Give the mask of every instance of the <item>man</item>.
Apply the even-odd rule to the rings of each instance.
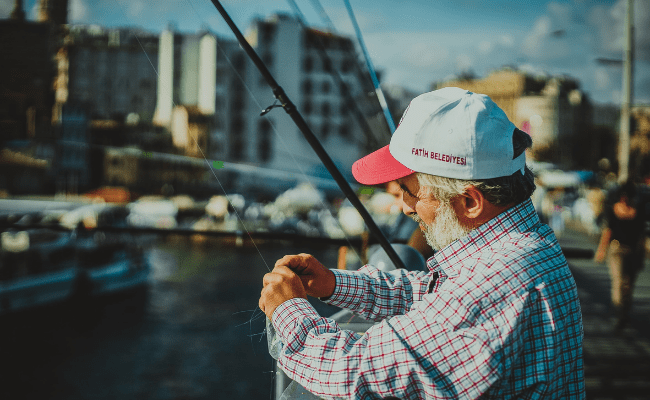
[[[594,258],[598,262],[603,262],[606,258],[611,280],[611,300],[616,312],[617,322],[614,329],[616,333],[621,333],[628,324],[632,303],[634,285],[639,272],[643,269],[645,254],[645,207],[637,192],[636,185],[631,181],[629,181],[614,189],[605,211],[604,220],[605,226],[602,231],[599,245]]]
[[[582,320],[575,283],[554,234],[547,225],[541,224],[529,198],[534,190],[533,175],[525,164],[525,150],[532,140],[510,122],[503,111],[486,96],[455,88],[445,88],[418,96],[410,103],[389,145],[355,162],[352,174],[361,183],[370,185],[397,179],[402,189],[403,212],[417,220],[429,243],[437,252],[427,261],[429,272],[397,270],[383,273],[368,265],[357,271],[329,270],[308,254],[288,256],[278,260],[273,271],[265,276],[259,306],[271,320],[284,345],[278,361],[287,375],[318,396],[377,400],[391,395],[401,399],[471,398],[502,399],[580,399],[585,398],[582,357]],[[363,334],[341,330],[334,321],[319,316],[306,299],[307,294],[380,322]]]

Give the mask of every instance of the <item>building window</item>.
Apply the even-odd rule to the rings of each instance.
[[[238,116],[234,118],[233,119],[231,123],[231,130],[233,134],[240,135],[243,133],[244,129],[244,120],[240,117],[242,116]]]
[[[350,58],[345,58],[342,62],[341,66],[341,70],[343,73],[347,73],[351,71],[352,70],[353,62]]]
[[[321,89],[322,93],[330,93],[331,89],[331,85],[329,81],[323,81],[321,85]]]
[[[131,99],[131,107],[134,109],[138,109],[143,103],[143,102],[142,98],[138,95],[134,95]]]
[[[305,40],[304,45],[304,47],[309,48],[317,48],[317,41],[318,39],[313,32],[307,31],[305,31],[304,40]]]
[[[244,140],[243,136],[244,128],[244,120],[239,116],[232,119],[230,133],[230,156],[233,161],[238,161],[243,159],[244,145]]]
[[[230,108],[234,110],[242,110],[244,107],[244,101],[243,97],[239,96],[235,97],[232,97],[230,103]]]
[[[310,80],[306,80],[302,82],[302,93],[306,95],[312,94],[313,88],[312,82]]]
[[[302,68],[304,72],[309,72],[313,71],[314,67],[314,61],[312,57],[308,56],[303,61],[303,68]]]
[[[267,67],[269,68],[273,66],[273,61],[274,61],[272,53],[268,53],[268,52],[262,56],[262,60]]]
[[[331,72],[332,70],[332,64],[330,59],[325,59],[323,63],[323,71],[327,72]]]
[[[265,23],[261,25],[261,36],[260,38],[262,43],[266,44],[270,44],[272,42],[275,30],[275,25],[269,23]]]
[[[320,133],[322,138],[325,139],[326,139],[330,132],[330,125],[327,123],[323,123],[320,128]]]
[[[241,73],[244,70],[245,66],[245,62],[244,55],[242,54],[238,54],[233,57],[233,59],[232,64],[235,70]]]
[[[258,154],[259,158],[262,162],[266,162],[270,160],[271,156],[271,131],[272,125],[268,119],[264,119],[259,123],[259,127]]]
[[[221,85],[224,84],[225,80],[225,73],[223,69],[218,68],[216,74],[216,83],[217,85]]]
[[[321,114],[323,117],[327,117],[330,115],[331,109],[330,104],[326,102],[321,105]]]
[[[345,138],[349,138],[350,132],[349,126],[345,124],[343,124],[339,126],[339,135]]]
[[[311,101],[307,100],[304,100],[302,104],[302,111],[305,115],[309,115],[311,114],[313,110]]]
[[[243,156],[243,138],[239,135],[232,135],[231,138],[230,158],[234,161],[238,161],[242,160]]]
[[[339,87],[340,92],[342,93],[349,92],[351,87],[350,84],[344,81],[341,81]]]

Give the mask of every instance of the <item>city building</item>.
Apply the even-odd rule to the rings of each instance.
[[[158,61],[158,36],[135,28],[110,29],[92,25],[71,25],[65,43],[65,55],[60,57],[67,60],[67,72],[59,80],[67,79],[67,89],[64,81],[59,85],[57,96],[60,102],[65,103],[83,104],[88,108],[92,120],[114,120],[124,123],[128,117],[133,122],[152,123],[156,104],[157,76],[154,67]],[[59,70],[66,68],[60,64]]]
[[[87,110],[82,106],[68,104],[62,106],[60,122],[56,124],[56,153],[54,169],[56,184],[56,193],[77,194],[88,188],[90,176],[90,160],[89,131],[90,123]]]
[[[67,0],[39,0],[38,5],[41,10],[38,21],[26,21],[22,0],[15,0],[14,7],[9,19],[0,20],[0,52],[2,59],[0,63],[0,146],[2,150],[0,157],[0,192],[4,195],[38,193],[54,191],[52,166],[55,152],[53,143],[54,133],[52,126],[55,103],[55,94],[53,87],[57,70],[56,56],[63,42],[64,28],[58,23],[65,20],[60,11],[67,9]]]
[[[51,136],[52,109],[54,104],[54,94],[51,88],[57,66],[53,60],[60,40],[58,27],[48,22],[26,21],[22,1],[16,0],[10,19],[0,20],[0,53],[2,57],[0,64],[0,142],[20,140],[29,140]]]
[[[174,147],[186,156],[199,157],[207,155],[209,147],[209,137],[217,105],[217,39],[215,35],[205,31],[194,34],[177,34],[170,25],[159,37],[159,55],[156,105],[153,123],[171,132]]]
[[[391,134],[385,126],[383,132],[374,127],[375,132],[366,132],[358,114],[354,114],[348,98],[361,107],[362,118],[381,112],[378,106],[366,97],[366,93],[374,90],[367,71],[361,68],[353,41],[347,37],[303,26],[295,17],[277,14],[263,20],[258,18],[252,22],[246,33],[247,40],[264,62],[275,79],[298,109],[311,129],[343,174],[351,178],[350,171],[352,163],[365,153],[370,140],[378,137],[381,145],[387,144]],[[254,96],[247,102],[242,119],[247,122],[242,135],[247,146],[243,159],[248,162],[261,164],[274,169],[303,172],[308,175],[324,177],[328,175],[317,156],[289,116],[282,109],[272,110],[261,118],[260,111],[273,104],[274,98],[271,90],[256,68],[247,68],[247,87]]]
[[[534,160],[552,162],[564,168],[579,168],[594,169],[602,156],[590,129],[592,125],[592,107],[587,97],[579,88],[578,82],[567,77],[533,77],[526,73],[507,69],[494,72],[483,79],[454,80],[438,84],[437,88],[453,86],[488,95],[501,107],[516,126],[530,134],[533,139],[533,146],[529,153]]]
[[[253,165],[275,170],[297,172],[302,175],[329,177],[328,173],[289,115],[280,106],[261,116],[261,111],[274,104],[275,97],[266,81],[236,41],[222,38],[205,31],[194,34],[180,34],[169,27],[160,36],[158,92],[154,123],[171,131],[175,147],[182,154],[195,157],[205,156],[213,160]],[[369,142],[377,148],[389,142],[390,136],[386,124],[373,121],[381,113],[374,97],[368,99],[367,92],[375,92],[367,71],[360,67],[354,45],[350,38],[305,27],[295,18],[284,15],[275,15],[263,20],[254,20],[246,33],[247,39],[287,95],[297,108],[340,170],[352,180],[350,173],[352,163],[368,150]],[[242,190],[263,184],[255,175],[235,177]],[[204,149],[200,155],[197,149]]]

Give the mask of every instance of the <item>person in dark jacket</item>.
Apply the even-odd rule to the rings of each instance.
[[[636,278],[643,267],[644,263],[645,233],[645,213],[635,186],[633,182],[628,182],[614,189],[612,199],[607,206],[604,215],[604,226],[595,256],[596,262],[603,262],[606,258],[611,278],[611,300],[616,310],[617,320],[615,328],[620,331],[627,325],[632,304],[633,289]]]

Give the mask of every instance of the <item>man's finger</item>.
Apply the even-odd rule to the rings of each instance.
[[[275,268],[274,271],[269,273],[265,274],[263,278],[263,286],[265,287],[270,284],[275,283],[280,283],[282,280],[282,275],[276,272],[275,273]]]
[[[293,277],[298,275],[293,271],[293,270],[288,267],[284,265],[275,266],[272,272],[273,273],[281,275],[285,277]]]
[[[303,262],[304,264],[304,257],[301,256],[303,255],[287,255],[276,261],[275,266],[284,265],[289,267],[290,268],[295,268],[299,267]]]

